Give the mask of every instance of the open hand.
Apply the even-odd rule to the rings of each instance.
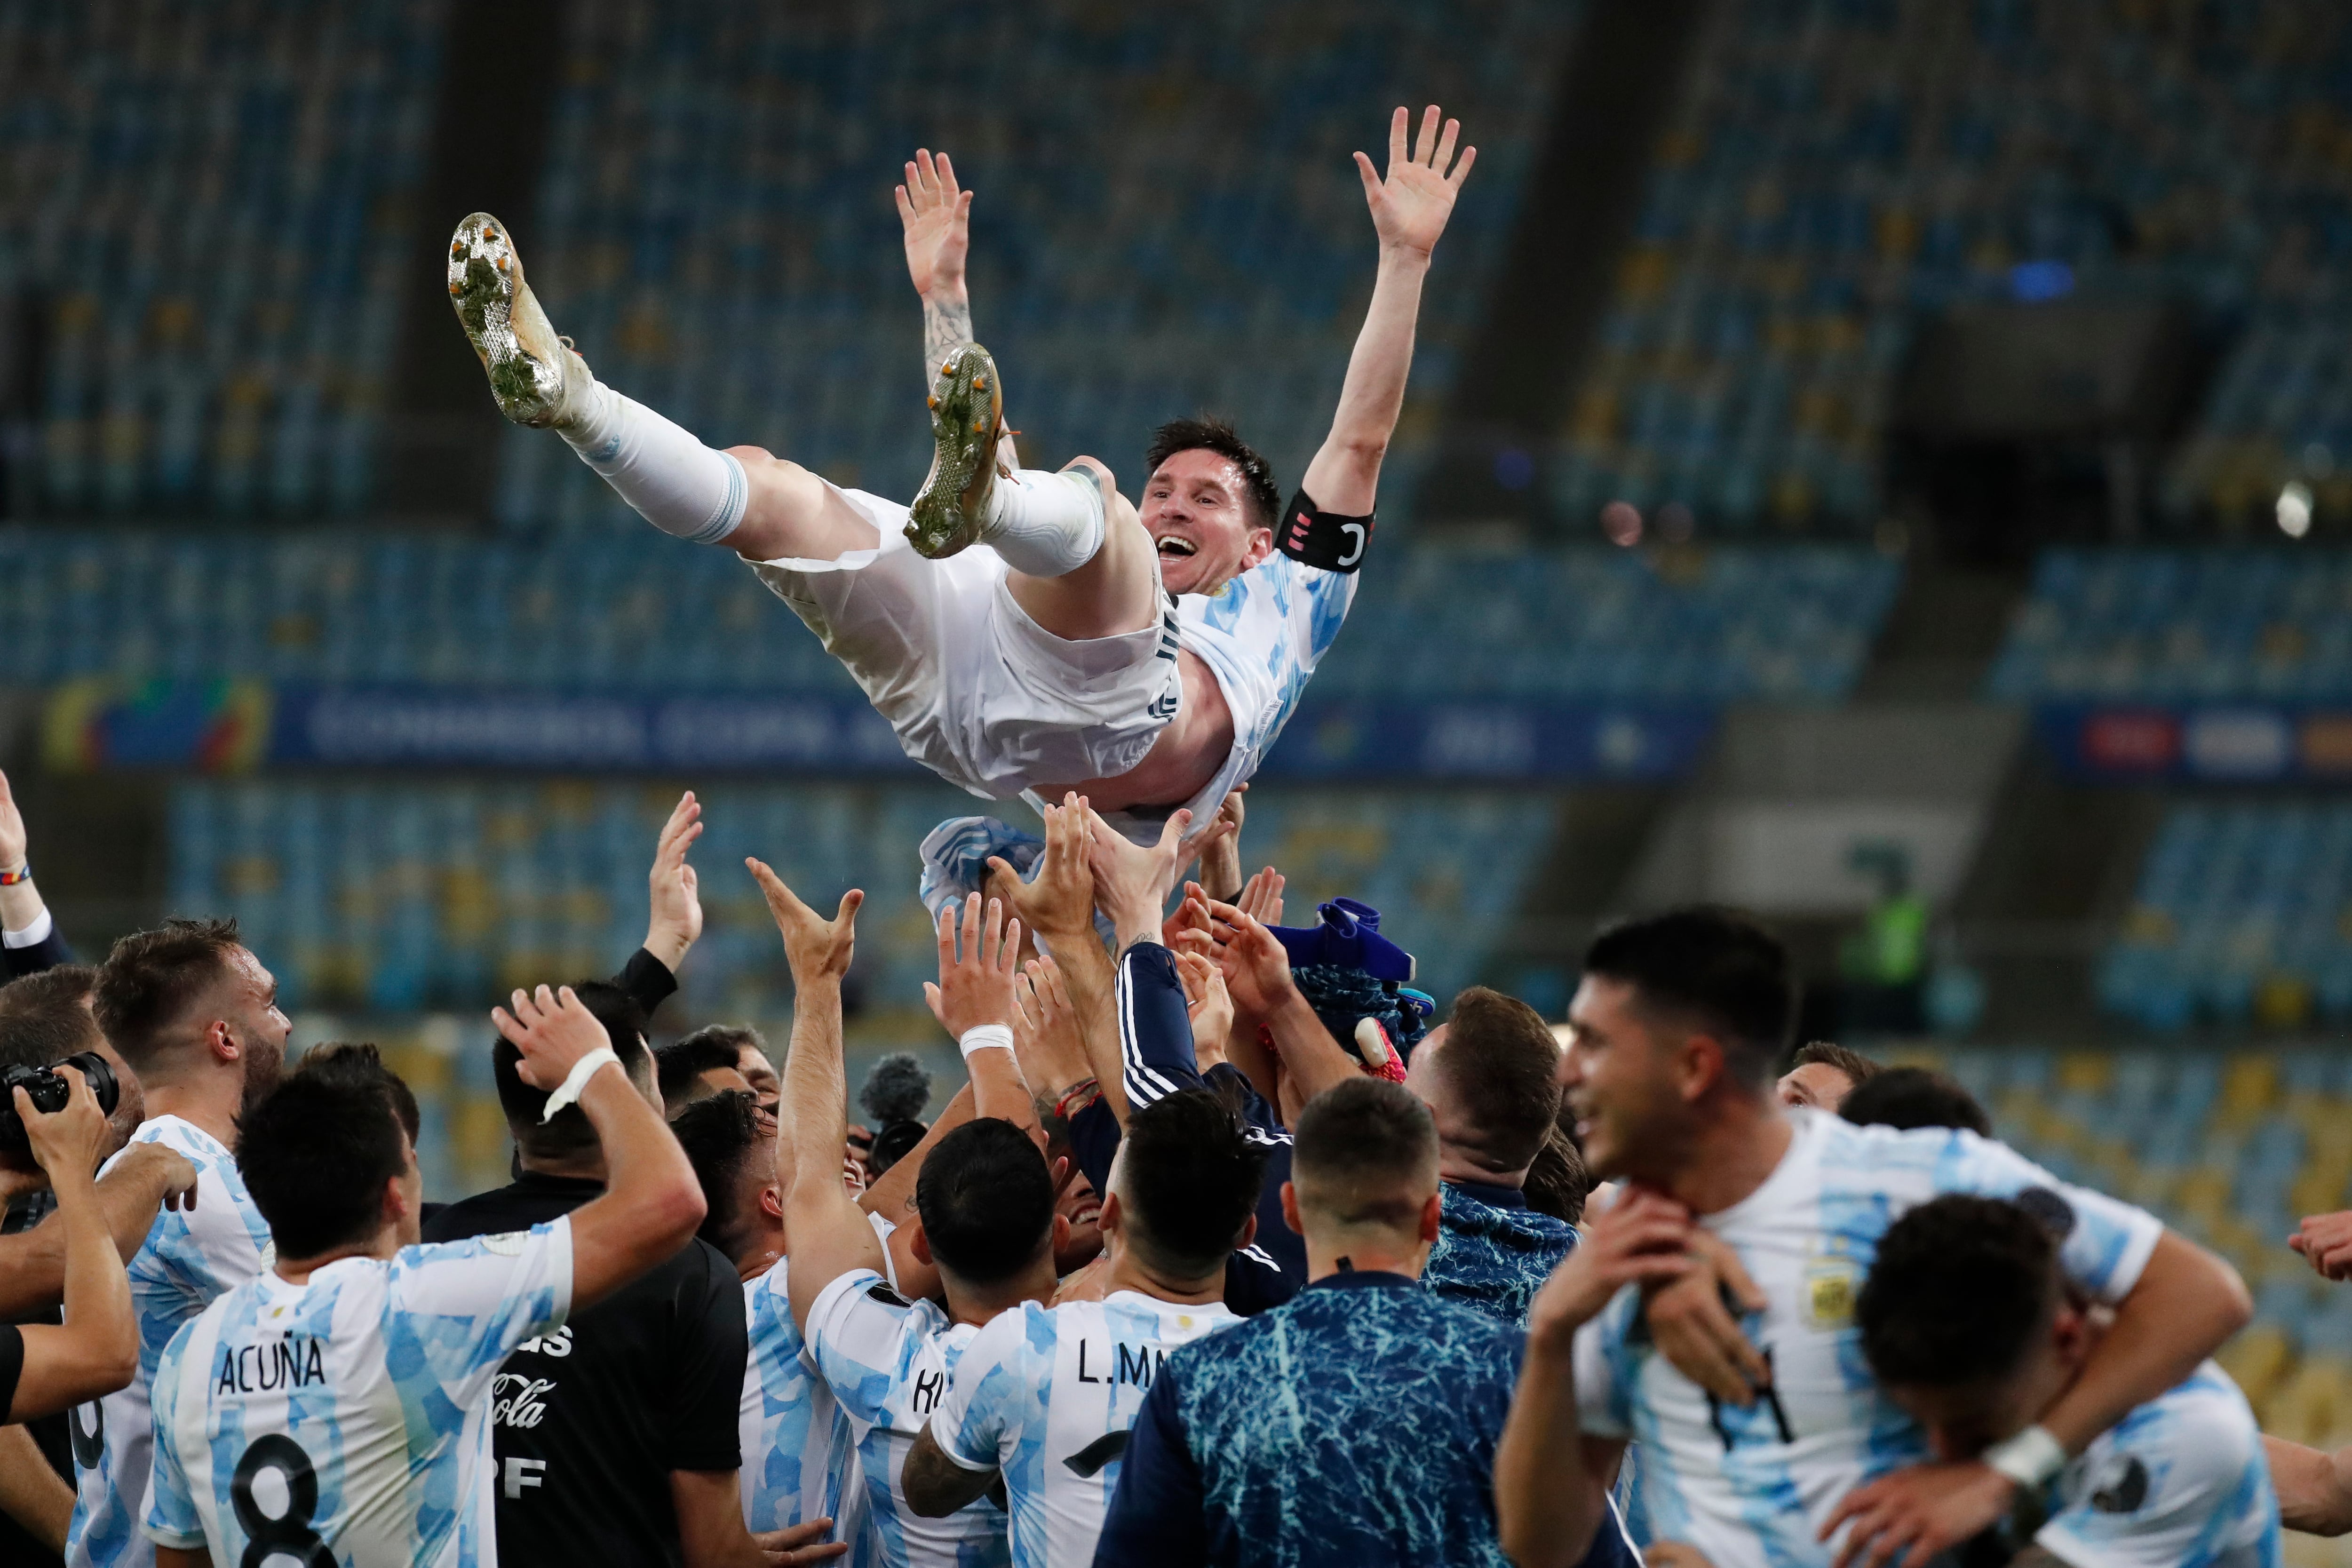
[[[1181,867],[1190,857],[1182,842],[1192,817],[1190,810],[1179,809],[1168,818],[1155,845],[1134,845],[1089,808],[1085,816],[1089,834],[1088,854],[1097,906],[1114,925],[1120,949],[1160,930],[1160,914]]]
[[[60,1063],[53,1070],[69,1085],[67,1105],[52,1114],[37,1110],[23,1087],[13,1089],[14,1104],[35,1159],[54,1183],[61,1173],[69,1173],[85,1181],[91,1177],[107,1151],[109,1126],[107,1118],[80,1068]]]
[[[568,985],[553,990],[542,984],[532,994],[517,988],[510,997],[511,1009],[494,1007],[490,1016],[499,1034],[521,1051],[517,1076],[530,1087],[550,1092],[562,1086],[579,1061],[595,1050],[613,1045],[605,1029]]]
[[[863,890],[852,889],[843,895],[835,916],[829,921],[805,904],[768,866],[755,858],[747,858],[746,865],[759,884],[782,939],[795,988],[816,982],[837,982],[848,972],[854,952],[856,914],[863,900]]]
[[[896,188],[896,202],[901,220],[906,255],[911,279],[919,294],[928,299],[937,290],[959,295],[964,290],[971,192],[959,189],[949,155],[919,149],[914,160],[904,165],[905,183]]]
[[[1429,255],[1450,217],[1460,186],[1475,161],[1475,147],[1464,147],[1457,162],[1454,157],[1459,121],[1446,119],[1439,134],[1440,108],[1431,104],[1424,111],[1418,137],[1410,155],[1406,148],[1410,114],[1402,105],[1393,113],[1391,127],[1387,177],[1381,180],[1369,156],[1360,151],[1354,154],[1381,247]]]
[[[1270,865],[1251,877],[1234,903],[1239,910],[1268,926],[1282,925],[1286,879]]]
[[[1833,1568],[1857,1563],[1869,1568],[1894,1562],[1925,1563],[2004,1518],[2013,1504],[2017,1483],[1980,1461],[1919,1463],[1883,1476],[1847,1494],[1818,1535],[1825,1542],[1849,1520],[1852,1525]]]
[[[991,889],[1000,891],[1023,923],[1050,942],[1093,939],[1094,876],[1089,865],[1088,805],[1085,797],[1071,792],[1061,805],[1046,805],[1042,810],[1045,829],[1045,849],[1035,877],[1025,884],[1002,857],[990,858]]]
[[[1041,1093],[1057,1099],[1089,1076],[1090,1068],[1077,1017],[1058,964],[1050,957],[1029,961],[1015,984],[1014,1049],[1024,1079]]]
[[[982,898],[975,892],[964,901],[960,932],[954,906],[941,909],[938,923],[940,980],[925,984],[926,996],[936,1017],[951,1037],[959,1039],[971,1029],[988,1025],[1013,1026],[1017,1013],[1013,981],[1018,969],[1020,921],[1005,921],[1000,900],[986,900],[984,921]]]
[[[1297,994],[1286,951],[1264,923],[1232,905],[1213,902],[1210,907],[1215,944],[1215,958],[1237,1013],[1259,1022],[1271,1017]]]
[[[1174,954],[1180,980],[1184,990],[1197,1062],[1204,1068],[1223,1058],[1235,1011],[1222,973],[1214,963],[1201,954],[1187,950]]]
[[[650,917],[645,948],[674,972],[703,930],[704,917],[698,896],[698,875],[686,860],[687,851],[703,831],[700,803],[690,790],[681,797],[661,831],[649,877]]]

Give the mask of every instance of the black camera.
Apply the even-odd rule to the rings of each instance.
[[[69,1066],[79,1069],[88,1079],[103,1113],[111,1115],[120,1101],[120,1084],[107,1059],[94,1052],[80,1052],[46,1068],[11,1067],[0,1072],[0,1157],[16,1156],[19,1161],[30,1158],[30,1147],[26,1129],[16,1109],[13,1089],[22,1087],[37,1110],[44,1114],[56,1114],[68,1104],[71,1089],[70,1081],[58,1072],[57,1068]]]

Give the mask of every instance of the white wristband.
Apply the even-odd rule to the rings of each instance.
[[[1015,1041],[1010,1026],[999,1024],[983,1024],[966,1030],[958,1041],[961,1053],[968,1061],[975,1051],[986,1048],[1013,1049]]]
[[[2042,1426],[2034,1424],[1981,1454],[1982,1462],[2029,1492],[2037,1490],[2063,1469],[2068,1459],[2059,1441]]]
[[[577,1061],[563,1081],[550,1096],[542,1114],[541,1122],[545,1123],[578,1100],[590,1078],[604,1065],[619,1066],[619,1058],[611,1047],[607,1046],[590,1052]]]

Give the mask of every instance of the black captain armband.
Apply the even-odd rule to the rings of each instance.
[[[1349,574],[1360,568],[1376,520],[1374,516],[1349,517],[1320,511],[1303,489],[1295,494],[1276,531],[1276,549],[1305,565]]]

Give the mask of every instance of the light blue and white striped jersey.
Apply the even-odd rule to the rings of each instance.
[[[942,1519],[925,1519],[908,1507],[903,1490],[902,1468],[915,1439],[940,1403],[956,1363],[980,1331],[971,1324],[955,1324],[929,1300],[906,1300],[872,1269],[853,1269],[832,1281],[814,1302],[807,1324],[808,1352],[848,1422],[881,1568],[1010,1568],[1006,1512],[985,1497]]]
[[[948,1458],[970,1470],[1001,1469],[1010,1506],[1014,1568],[1087,1568],[1092,1563],[1129,1433],[1158,1370],[1175,1349],[1242,1321],[1220,1303],[1181,1305],[1124,1289],[1097,1301],[1076,1301],[1048,1308],[1034,1302],[1003,1312],[982,1328],[954,1369],[947,1395],[930,1419],[932,1436]]]
[[[754,1533],[791,1528],[813,1518],[835,1518],[835,1539],[851,1543],[848,1568],[865,1568],[875,1560],[861,1487],[849,1484],[856,1454],[845,1417],[830,1388],[814,1370],[803,1337],[792,1318],[787,1286],[787,1258],[744,1285],[750,1348],[740,1414],[741,1481],[746,1525]]]
[[[158,1363],[175,1333],[220,1296],[265,1270],[274,1259],[268,1224],[252,1204],[231,1151],[194,1123],[168,1114],[147,1121],[133,1132],[130,1143],[159,1142],[186,1157],[198,1173],[193,1210],[162,1209],[127,1268],[140,1338],[138,1373],[128,1387],[68,1412],[78,1488],[65,1558],[71,1568],[152,1568],[154,1548],[138,1526],[152,1462],[150,1394]],[[119,1152],[100,1172],[111,1170]]]
[[[2071,1281],[2098,1301],[2115,1303],[2130,1291],[2163,1229],[2151,1215],[2093,1192],[2066,1185],[2004,1146],[1965,1131],[1857,1127],[1821,1112],[1794,1110],[1791,1145],[1768,1180],[1742,1202],[1700,1221],[1733,1247],[1769,1303],[1744,1325],[1773,1368],[1767,1395],[1745,1410],[1715,1403],[1635,1332],[1640,1293],[1629,1288],[1577,1334],[1574,1365],[1581,1423],[1587,1433],[1640,1443],[1643,1496],[1653,1540],[1688,1542],[1718,1568],[1827,1568],[1835,1549],[1815,1536],[1837,1504],[1859,1484],[1928,1456],[1920,1428],[1879,1391],[1864,1357],[1853,1314],[1855,1300],[1885,1231],[1908,1209],[1946,1192],[2009,1197],[2041,1188],[2040,1205],[2072,1215],[2060,1261]]]
[[[316,1270],[300,1285],[267,1271],[221,1298],[175,1337],[156,1371],[154,1471],[143,1523],[153,1541],[180,1549],[208,1547],[215,1564],[256,1563],[276,1555],[299,1562],[464,1568],[497,1562],[489,1394],[502,1361],[522,1342],[562,1324],[572,1296],[572,1225],[568,1215],[526,1231],[402,1248],[393,1258],[348,1258]]]
[[[2279,1515],[2258,1423],[2239,1387],[2210,1361],[2176,1388],[2134,1410],[2069,1464],[2054,1483],[2055,1504],[2035,1542],[2068,1563],[2110,1568],[2277,1568],[2283,1558]]]

